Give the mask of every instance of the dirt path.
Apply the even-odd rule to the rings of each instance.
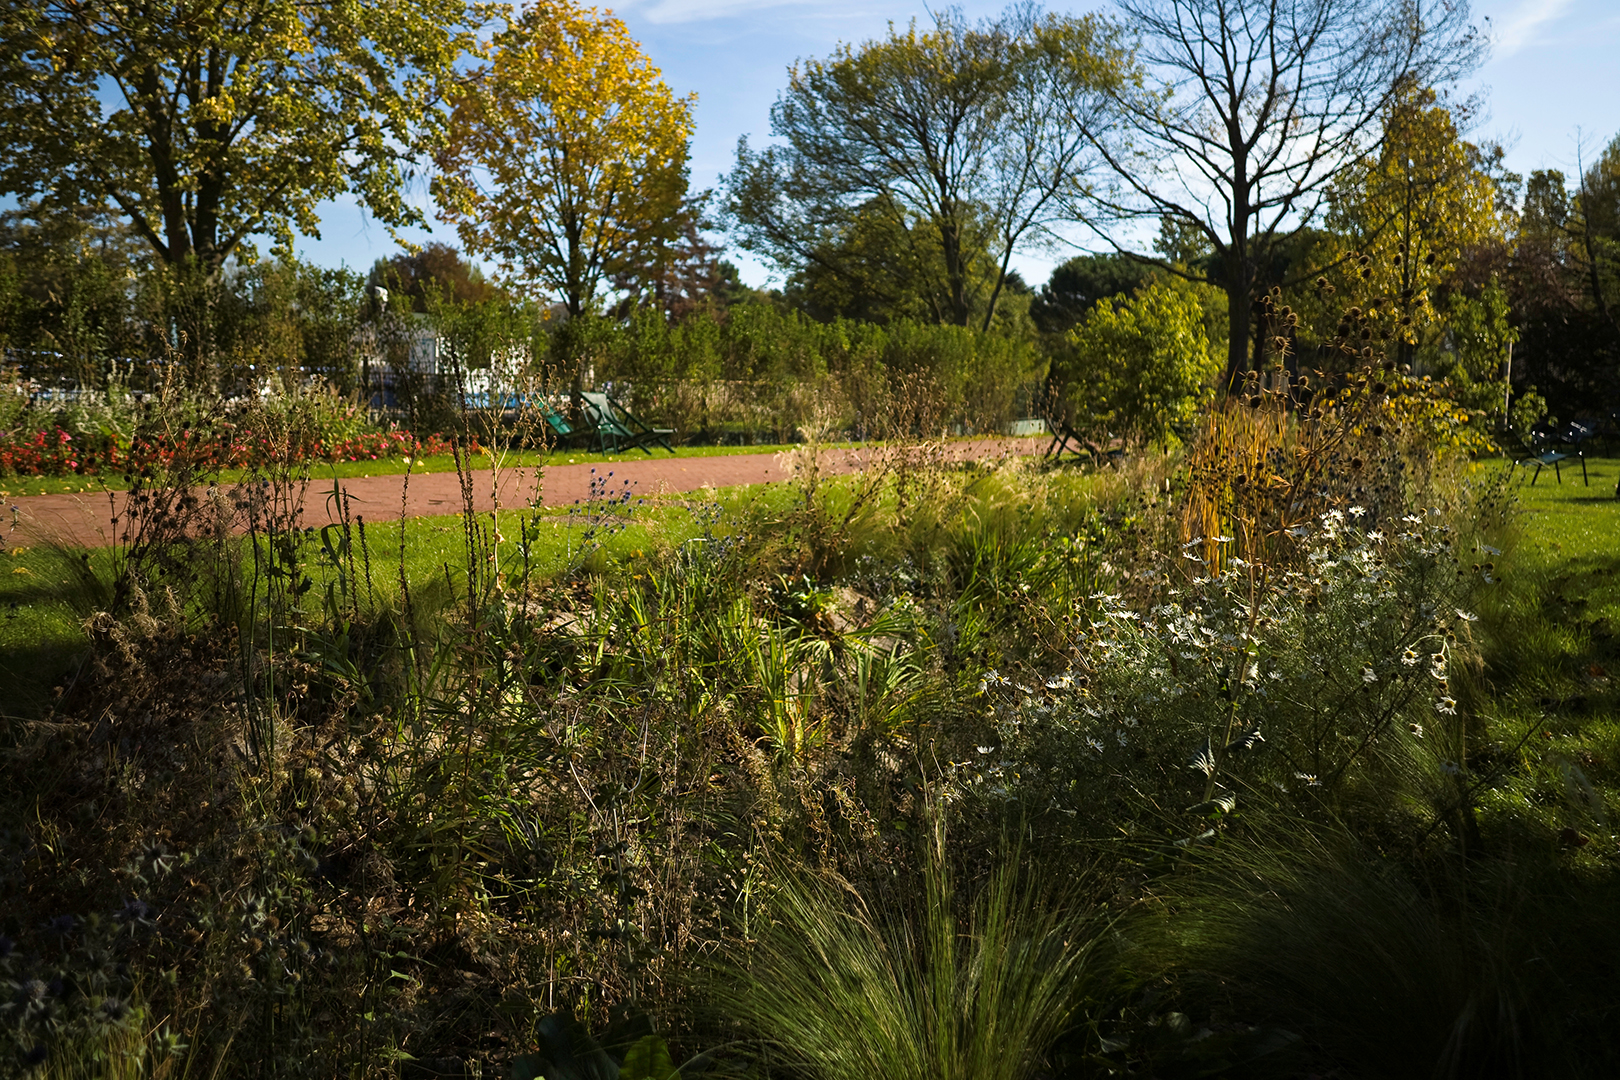
[[[544,468],[541,503],[549,507],[566,506],[590,498],[593,482],[602,481],[608,494],[623,492],[626,480],[636,497],[788,480],[787,463],[774,453],[697,458],[643,457],[596,465],[549,465]],[[121,493],[66,494],[20,497],[6,503],[24,543],[57,542],[97,548],[112,542],[112,518],[122,513],[125,495]],[[455,473],[418,474],[347,478],[338,482],[351,501],[351,512],[374,521],[458,513],[463,503],[459,480]],[[993,438],[946,443],[944,452],[951,461],[1040,453],[1045,439]],[[303,525],[319,527],[331,521],[331,480],[312,480],[304,496]],[[499,506],[525,506],[534,490],[532,470],[505,470],[500,477]],[[859,472],[873,457],[872,449],[827,450],[822,469],[830,474]],[[473,508],[486,511],[498,505],[489,470],[473,473]]]

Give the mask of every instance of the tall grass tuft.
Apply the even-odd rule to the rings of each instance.
[[[841,879],[802,872],[786,874],[769,904],[770,920],[744,961],[720,971],[713,993],[715,1006],[756,1035],[776,1062],[824,1078],[883,1077],[887,1080],[1013,1080],[1036,1075],[1052,1043],[1079,1021],[1092,979],[1094,945],[1105,922],[1067,896],[1054,896],[1021,874],[1015,858],[1004,859],[971,904],[961,905],[944,855],[942,837],[937,833],[924,861],[921,900],[909,918],[887,903],[883,911]],[[959,917],[959,905],[971,911],[965,922]]]
[[[1234,1010],[1245,1018],[1263,1017],[1300,1033],[1318,1066],[1345,1069],[1348,1075],[1417,1079],[1603,1075],[1577,1060],[1563,1028],[1579,1012],[1554,943],[1558,913],[1568,907],[1567,888],[1538,864],[1507,859],[1484,863],[1437,860],[1405,867],[1345,835],[1283,825],[1275,836],[1227,845],[1205,855],[1197,871],[1163,887],[1164,933],[1171,947],[1168,968],[1179,969],[1193,990],[1184,1007]],[[1127,932],[1151,953],[1154,933]]]

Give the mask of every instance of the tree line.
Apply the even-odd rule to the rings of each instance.
[[[975,23],[953,9],[790,67],[763,147],[743,139],[717,192],[692,192],[686,169],[694,99],[676,95],[617,18],[565,0],[511,7],[410,0],[375,10],[263,0],[125,6],[9,0],[0,9],[0,189],[18,200],[1,230],[0,309],[8,345],[89,369],[113,356],[181,355],[202,380],[255,353],[335,368],[349,342],[337,325],[377,316],[376,288],[414,268],[442,303],[503,305],[571,389],[615,372],[674,409],[673,372],[728,372],[700,342],[728,327],[734,311],[774,306],[783,325],[874,325],[896,340],[956,327],[1010,367],[991,382],[1034,381],[1051,365],[1044,403],[1076,421],[1161,435],[1206,394],[1269,362],[1300,371],[1345,362],[1322,351],[1353,293],[1400,363],[1451,378],[1475,409],[1496,399],[1508,349],[1517,346],[1515,371],[1565,412],[1616,388],[1615,256],[1620,239],[1620,149],[1612,145],[1577,176],[1507,173],[1500,149],[1466,137],[1479,104],[1451,92],[1489,49],[1462,0],[1122,0],[1112,13],[1069,16],[1022,3]],[[496,277],[467,294],[468,274],[432,252],[407,252],[360,277],[297,265],[293,234],[319,235],[318,203],[348,193],[390,229],[426,223],[404,192],[428,176],[437,216]],[[1099,253],[1070,259],[1037,292],[1011,268],[1015,256],[1078,241]],[[776,265],[785,284],[768,295],[743,288],[715,236]],[[1151,251],[1125,241],[1145,226],[1159,230]]]

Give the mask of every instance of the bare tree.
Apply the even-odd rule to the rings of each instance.
[[[1216,283],[1229,299],[1228,380],[1245,366],[1258,268],[1283,244],[1318,218],[1335,183],[1383,139],[1382,120],[1404,86],[1445,86],[1479,65],[1487,41],[1469,23],[1468,0],[1120,0],[1127,24],[1142,37],[1142,59],[1159,85],[1125,88],[1116,97],[1128,136],[1112,144],[1099,139],[1096,145],[1113,167],[1118,182],[1102,202],[1115,217],[1165,217],[1205,237],[1213,249]]]

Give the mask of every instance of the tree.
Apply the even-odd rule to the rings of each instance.
[[[1546,395],[1555,415],[1570,417],[1591,415],[1596,405],[1620,393],[1620,332],[1615,323],[1620,297],[1620,146],[1618,138],[1589,169],[1582,169],[1573,192],[1563,174],[1552,170],[1533,172],[1529,178],[1506,278],[1513,319],[1521,338],[1514,357],[1515,383],[1535,383]]]
[[[1578,216],[1575,234],[1588,287],[1594,307],[1611,328],[1620,333],[1620,312],[1615,308],[1620,302],[1620,136],[1616,136],[1590,169],[1582,169],[1577,202]]]
[[[318,236],[317,203],[356,190],[374,216],[391,225],[419,221],[421,215],[402,198],[402,180],[412,154],[436,129],[435,89],[464,45],[462,0],[400,0],[385,4],[306,3],[299,0],[108,0],[0,0],[0,191],[65,206],[115,205],[163,263],[175,267],[194,260],[209,277],[254,233],[269,232],[287,246],[293,227]]]
[[[886,235],[905,248],[894,260],[918,276],[889,281],[886,293],[919,295],[932,319],[946,324],[991,326],[1014,251],[1041,239],[1090,174],[1089,136],[1100,135],[1107,90],[1127,76],[1127,55],[1117,31],[1101,19],[1059,17],[1022,4],[994,20],[970,27],[956,10],[941,12],[928,32],[911,27],[857,47],[844,46],[829,60],[797,63],[772,110],[772,134],[783,143],[755,153],[744,138],[739,144],[735,169],[725,180],[728,213],[744,248],[772,259],[792,274],[810,266],[859,288],[872,265],[860,257],[868,237]]]
[[[675,241],[687,181],[686,166],[693,97],[675,98],[619,20],[563,0],[544,0],[516,15],[507,13],[505,28],[492,39],[491,61],[470,71],[455,94],[448,144],[438,158],[441,173],[433,183],[440,207],[469,251],[490,257],[516,282],[556,294],[574,319],[591,309],[603,284],[632,269],[649,244]]]
[[[385,260],[378,260],[371,271],[370,284],[387,288],[392,302],[395,294],[414,302],[418,310],[425,310],[430,298],[461,304],[473,304],[495,299],[500,290],[485,277],[478,267],[470,263],[452,246],[439,242],[430,242],[418,250],[397,254]]]
[[[725,248],[707,235],[716,227],[706,211],[713,191],[705,191],[686,200],[677,216],[672,238],[666,230],[655,230],[650,240],[630,257],[629,265],[613,276],[613,288],[624,295],[618,310],[621,317],[647,304],[660,308],[666,316],[678,320],[702,309],[724,309],[751,292],[741,281],[737,266],[720,257]]]
[[[830,238],[790,272],[783,288],[784,299],[820,321],[841,318],[888,324],[902,320],[940,321],[931,282],[931,271],[939,265],[941,253],[937,238],[924,224],[911,224],[881,197],[853,210],[840,233]],[[975,291],[983,287],[983,265],[975,266],[968,290]]]
[[[1308,254],[1307,263],[1331,267],[1322,280],[1368,301],[1368,341],[1400,366],[1451,379],[1471,409],[1484,410],[1502,404],[1501,368],[1513,334],[1507,322],[1506,296],[1490,263],[1499,261],[1508,243],[1512,200],[1504,194],[1518,179],[1502,170],[1500,147],[1470,143],[1460,136],[1472,105],[1450,106],[1432,88],[1408,87],[1391,104],[1377,148],[1334,185],[1326,217],[1327,232]],[[1335,336],[1333,324],[1341,312],[1327,289],[1302,288],[1288,296],[1300,318],[1297,346],[1326,346]],[[1315,366],[1361,363],[1329,348],[1311,361]]]
[[[1199,404],[1206,399],[1221,370],[1221,359],[1211,353],[1203,318],[1207,286],[1176,279],[1153,279],[1130,296],[1094,304],[1082,324],[1067,333],[1065,347],[1053,361],[1052,380],[1059,388],[1060,400],[1070,422],[1083,429],[1102,423],[1117,433],[1131,432],[1146,440],[1166,440],[1173,427],[1190,419]]]
[[[1031,307],[1031,315],[1038,329],[1045,333],[1065,333],[1081,322],[1094,305],[1105,299],[1134,291],[1153,273],[1154,268],[1146,261],[1123,254],[1088,254],[1073,257],[1056,267]]]
[[[1228,295],[1228,378],[1234,378],[1247,360],[1250,322],[1260,269],[1278,247],[1317,218],[1335,184],[1379,141],[1381,122],[1405,86],[1445,86],[1478,64],[1484,44],[1467,23],[1467,0],[1122,0],[1123,10],[1144,39],[1144,59],[1161,80],[1155,88],[1123,83],[1115,97],[1128,137],[1096,145],[1113,167],[1118,185],[1101,203],[1113,215],[1168,218],[1205,237],[1215,260],[1213,279]]]

